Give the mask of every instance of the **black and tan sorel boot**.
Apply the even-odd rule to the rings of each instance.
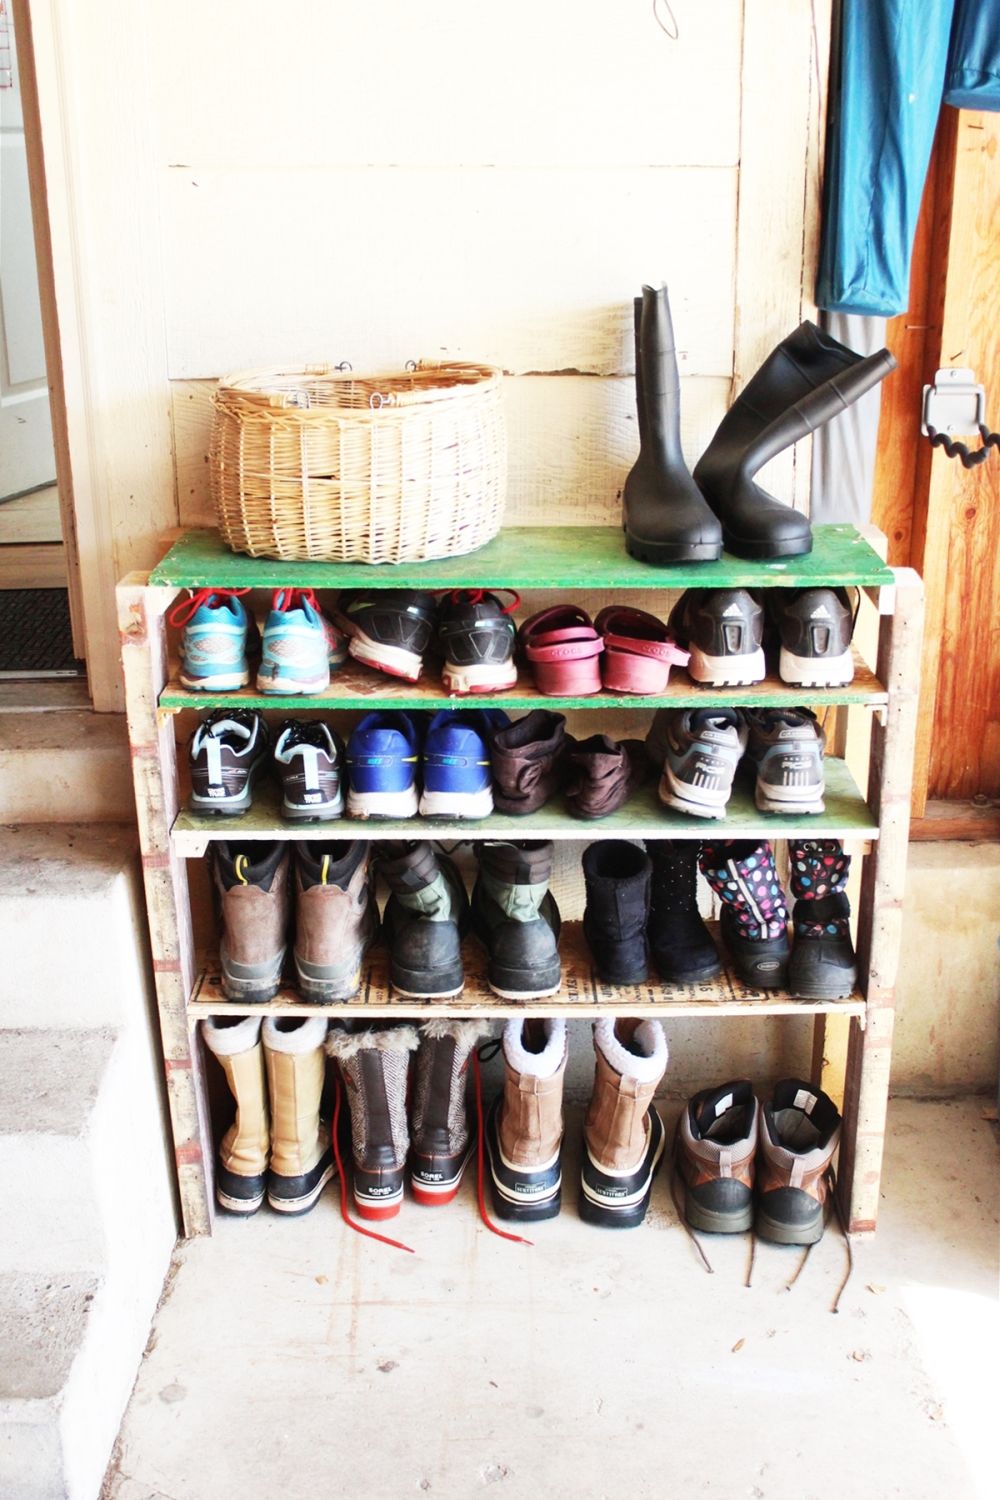
[[[416,1063],[416,1082],[413,1108],[409,1179],[415,1201],[426,1206],[441,1206],[454,1200],[476,1142],[475,1130],[470,1128],[466,1104],[466,1085],[471,1053],[478,1043],[492,1032],[490,1022],[471,1020],[433,1020],[420,1027],[420,1043]]]
[[[259,1017],[250,1016],[241,1018],[213,1017],[202,1021],[201,1034],[206,1046],[218,1058],[236,1107],[235,1118],[225,1133],[219,1146],[215,1182],[216,1198],[221,1208],[233,1214],[250,1215],[259,1209],[265,1197],[270,1140],[266,1079]]]
[[[266,1185],[269,1207],[286,1215],[304,1214],[314,1206],[327,1182],[335,1173],[329,1123],[321,1118],[321,1103],[326,1067],[324,1045],[327,1023],[324,1017],[297,1018],[268,1016],[264,1021],[261,1033],[269,1088],[271,1125],[271,1153]]]
[[[345,1086],[351,1121],[354,1200],[361,1219],[382,1220],[396,1216],[402,1203],[405,1169],[410,1145],[406,1109],[407,1086],[410,1055],[417,1048],[419,1040],[416,1026],[403,1024],[350,1033],[341,1027],[333,1027],[326,1037],[326,1051],[337,1061]]]

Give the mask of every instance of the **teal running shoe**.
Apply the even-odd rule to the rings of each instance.
[[[262,659],[257,678],[258,691],[270,694],[296,695],[321,693],[329,686],[331,669],[341,666],[347,657],[347,641],[321,612],[312,589],[276,590],[263,634]]]
[[[257,627],[238,595],[249,593],[249,589],[233,590],[201,588],[174,607],[168,617],[171,624],[182,628],[180,682],[189,689],[218,692],[234,691],[250,683],[248,654],[249,645],[257,640]]]

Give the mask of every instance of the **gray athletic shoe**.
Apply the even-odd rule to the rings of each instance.
[[[733,708],[669,709],[657,714],[653,728],[666,746],[658,795],[663,803],[691,815],[709,818],[724,817],[736,771],[747,744],[747,726],[744,712]]]

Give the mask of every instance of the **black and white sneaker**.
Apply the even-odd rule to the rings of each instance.
[[[747,727],[743,711],[720,707],[689,710],[675,709],[658,712],[651,731],[665,748],[658,798],[666,805],[691,815],[709,818],[723,818],[731,794],[734,777],[747,744]]]
[[[768,604],[772,625],[780,643],[779,668],[780,679],[787,684],[806,687],[836,687],[850,684],[855,673],[851,646],[855,615],[845,588],[815,588],[768,590]]]
[[[436,620],[436,597],[428,591],[376,589],[344,591],[340,594],[335,613],[335,621],[349,637],[349,652],[352,657],[389,675],[416,682],[422,669],[424,655],[431,641]]]
[[[189,748],[189,760],[192,789],[188,805],[192,811],[230,816],[242,814],[251,807],[253,786],[266,769],[269,759],[269,736],[263,717],[255,711],[236,709],[217,709],[207,716],[194,731]]]
[[[343,774],[345,752],[343,742],[327,725],[319,721],[290,720],[282,724],[274,749],[274,762],[283,788],[282,815],[292,821],[327,820],[342,816],[344,809]]]
[[[455,590],[446,594],[439,605],[437,631],[438,642],[444,657],[442,676],[445,689],[449,694],[492,693],[514,686],[517,679],[514,652],[517,631],[512,616],[519,603],[519,596],[511,590],[503,590],[513,594],[513,601],[505,606],[495,593],[478,590]]]
[[[823,813],[825,780],[823,762],[826,734],[813,713],[805,709],[764,708],[744,711],[748,728],[747,759],[756,772],[755,803],[759,811],[793,815]]]
[[[747,589],[689,589],[682,594],[669,615],[668,629],[678,643],[690,653],[687,671],[694,682],[702,686],[718,687],[750,685],[763,680],[766,670],[763,642],[764,628],[764,610],[756,595]]]

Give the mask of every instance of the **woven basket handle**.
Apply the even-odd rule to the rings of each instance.
[[[258,381],[270,375],[277,379],[301,378],[305,379],[320,378],[336,373],[350,372],[353,368],[347,360],[335,365],[324,363],[308,364],[294,370],[278,369],[263,372],[255,371],[231,375],[222,380],[216,394],[220,397],[238,398],[241,402],[266,410],[303,409],[303,403],[297,391],[263,391],[242,388],[240,381],[252,377]]]

